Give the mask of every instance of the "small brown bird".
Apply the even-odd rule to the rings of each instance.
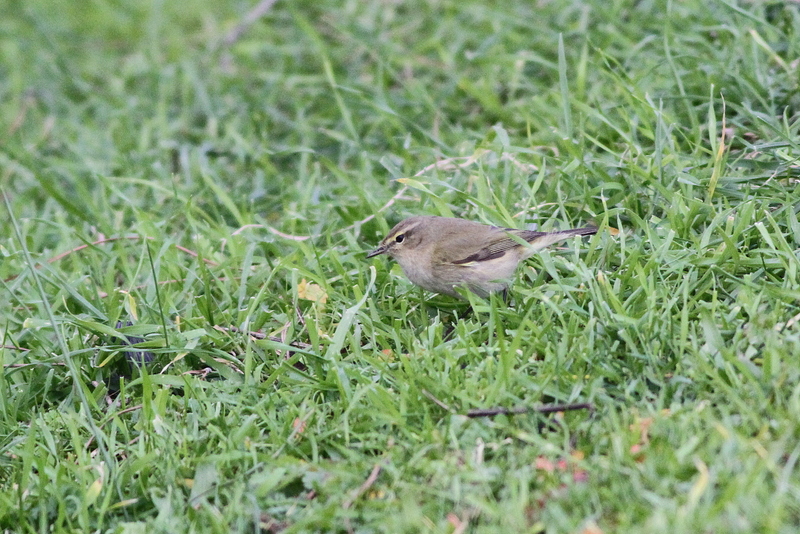
[[[496,227],[458,218],[450,218],[434,216],[415,216],[398,223],[381,242],[377,248],[367,254],[367,259],[385,253],[397,261],[411,282],[429,291],[460,297],[455,288],[466,288],[484,298],[491,293],[507,289],[511,279],[519,263],[544,247],[573,236],[593,235],[598,231],[596,227],[588,227],[552,232],[543,232]]]

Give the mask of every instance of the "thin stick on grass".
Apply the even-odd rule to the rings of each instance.
[[[26,352],[31,350],[27,348],[10,345],[1,345],[0,348],[4,349],[22,351]],[[23,364],[26,365],[28,364]]]
[[[152,240],[156,238],[149,236],[144,237],[135,235],[125,236],[109,237],[98,240],[91,243],[87,243],[61,253],[47,260],[48,265],[59,261],[70,255],[90,247],[101,245],[121,240],[137,240],[141,239]],[[175,248],[195,258],[200,258],[198,253],[180,245],[174,244]],[[205,263],[216,268],[219,264],[207,258],[202,258]],[[12,281],[20,275],[13,275],[3,281],[7,282]],[[41,265],[35,265],[36,269],[41,268]]]
[[[65,367],[66,365],[65,363],[55,362],[33,362],[35,363],[5,364],[3,366],[4,369],[22,369],[32,367],[40,366],[44,366]],[[29,350],[27,349],[21,349],[24,350]]]
[[[573,404],[552,404],[535,407],[497,408],[476,409],[468,410],[464,415],[471,418],[484,417],[490,417],[498,415],[517,415],[532,412],[542,413],[544,414],[580,410],[584,410],[594,411],[594,406],[590,403],[577,403]],[[457,413],[453,408],[437,398],[424,388],[421,392],[433,402],[445,410],[453,414]]]
[[[434,169],[445,170],[451,170],[465,168],[472,165],[484,155],[491,152],[487,150],[468,156],[447,158],[428,165],[413,175],[414,179]],[[331,235],[336,235],[356,228],[375,218],[380,213],[388,209],[404,196],[410,187],[404,185],[382,206],[374,213],[350,225],[335,231]],[[236,235],[247,229],[254,228],[265,228],[279,237],[295,241],[304,241],[322,235],[296,235],[286,234],[268,225],[248,224],[234,231],[231,235]],[[539,168],[534,165],[522,163],[509,154],[504,154],[501,159],[510,161],[519,167],[532,172]]]
[[[452,408],[434,396],[427,390],[423,389],[422,392],[423,394],[436,404],[447,411],[451,413],[457,413]]]
[[[225,46],[229,47],[236,43],[245,32],[256,22],[268,13],[277,0],[262,0],[242,18],[240,22],[226,35],[223,41]]]
[[[286,345],[303,350],[309,350],[314,349],[312,345],[298,341],[294,341],[287,343],[279,337],[273,336],[269,336],[260,332],[244,332],[236,327],[232,327],[228,328],[215,325],[214,329],[218,331],[229,333],[244,333],[256,339],[262,340],[266,339],[278,343],[286,344]]]
[[[91,243],[85,244],[64,252],[48,260],[48,263],[53,263],[62,259],[67,256],[86,248],[120,240],[138,240],[144,237],[136,235],[132,235],[130,236],[123,236],[104,238]],[[180,245],[174,244],[175,248],[193,257],[198,258],[200,254]],[[207,264],[215,267],[220,264],[203,257],[203,261]],[[144,239],[154,241],[156,238],[149,236],[145,236]]]
[[[344,510],[350,508],[355,500],[356,500],[368,490],[375,482],[382,468],[382,462],[378,462],[373,468],[371,472],[365,481],[356,491],[351,498],[346,501],[343,505]]]
[[[490,417],[498,415],[515,415],[535,412],[545,414],[579,410],[585,410],[594,411],[594,406],[590,403],[578,403],[574,404],[564,404],[546,405],[534,407],[500,408],[476,409],[468,410],[465,415],[470,418],[485,417]]]
[[[143,407],[143,404],[138,404],[111,414],[111,415],[107,420],[100,424],[99,428],[103,429],[103,427],[114,419],[124,414],[139,410]],[[94,441],[94,436],[91,436],[84,446],[84,449],[88,450]]]

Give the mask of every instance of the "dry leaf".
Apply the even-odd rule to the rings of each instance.
[[[572,472],[573,482],[578,483],[583,483],[587,482],[589,478],[587,470],[577,469],[577,468]]]
[[[550,460],[544,457],[540,456],[536,458],[535,463],[535,468],[541,470],[551,473],[555,471],[555,464]]]
[[[295,435],[300,435],[305,431],[307,427],[307,422],[299,418],[295,418],[292,424],[293,430]]]
[[[585,524],[583,528],[580,532],[580,534],[603,534],[602,530],[595,522],[590,520]]]
[[[650,417],[645,418],[637,418],[636,422],[630,425],[630,430],[634,432],[638,431],[640,435],[639,440],[641,444],[645,445],[649,444],[649,429],[653,422],[654,422],[654,418]]]
[[[447,516],[447,521],[454,527],[453,534],[461,534],[466,531],[469,525],[469,522],[467,518],[463,520],[459,519],[457,515],[453,513],[449,513]]]
[[[328,296],[326,292],[319,285],[312,282],[310,284],[304,277],[298,284],[297,290],[298,292],[298,297],[302,299],[320,303],[321,304],[326,304]]]

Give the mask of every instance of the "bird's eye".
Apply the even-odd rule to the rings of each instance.
[[[401,243],[403,242],[405,238],[405,234],[400,234],[396,236],[395,240],[397,243]]]

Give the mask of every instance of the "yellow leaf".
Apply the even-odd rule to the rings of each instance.
[[[122,292],[124,296],[124,306],[134,321],[138,320],[138,313],[136,301],[134,297],[128,292],[123,290]]]
[[[395,180],[404,185],[423,192],[433,195],[433,193],[426,187],[427,183],[416,180],[412,178],[400,178]]]
[[[695,465],[698,471],[698,476],[689,492],[687,505],[692,507],[696,506],[699,500],[708,487],[710,476],[709,470],[706,464],[696,457],[695,461]]]
[[[298,296],[299,298],[323,304],[327,303],[327,293],[318,284],[306,282],[308,281],[303,278],[298,284]]]
[[[121,508],[129,506],[136,504],[140,500],[137,498],[131,498],[133,499],[129,499],[123,500],[111,505],[108,509],[111,510],[119,508]]]
[[[84,499],[86,506],[93,504],[102,491],[103,484],[103,480],[102,476],[95,480],[89,487],[87,491]]]

